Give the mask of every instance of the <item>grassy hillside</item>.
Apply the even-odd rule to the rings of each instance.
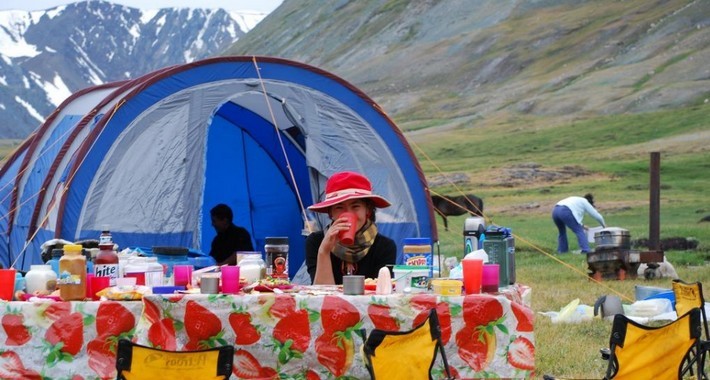
[[[699,249],[691,251],[666,251],[666,258],[672,263],[683,280],[710,283],[710,222],[698,222],[701,218],[710,214],[710,178],[706,175],[710,169],[710,108],[705,105],[636,115],[605,116],[568,121],[549,118],[513,117],[482,123],[474,128],[458,125],[456,121],[441,121],[422,130],[415,127],[407,135],[418,156],[434,192],[445,194],[473,193],[484,198],[486,217],[489,223],[511,227],[516,239],[517,281],[532,286],[532,305],[535,312],[557,311],[575,299],[590,307],[603,294],[619,295],[625,304],[633,304],[635,284],[670,288],[670,279],[591,282],[587,276],[586,256],[580,255],[556,255],[556,229],[549,216],[554,202],[569,195],[594,192],[597,206],[609,225],[629,229],[633,240],[648,236],[649,206],[649,164],[651,151],[661,151],[661,237],[694,237],[700,241]],[[536,379],[547,373],[563,378],[601,378],[607,365],[599,356],[599,349],[608,345],[611,322],[599,320],[577,324],[553,324],[549,318],[538,314],[535,323],[536,357]],[[439,218],[440,251],[444,256],[460,256],[462,252],[462,229],[465,216],[449,218],[450,231],[445,231]],[[570,235],[571,249],[577,249],[576,240]],[[592,226],[595,222],[587,217],[586,222]]]

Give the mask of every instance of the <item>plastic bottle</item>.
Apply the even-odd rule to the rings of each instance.
[[[51,265],[31,265],[30,270],[26,273],[25,277],[27,293],[33,294],[37,292],[49,291],[48,282],[52,281],[52,282],[56,283],[57,275],[52,269]],[[54,285],[50,285],[50,288],[54,289]]]
[[[82,253],[86,259],[87,267],[87,273],[89,273],[93,274],[94,272],[94,267],[92,258],[91,253],[91,251],[87,249],[83,249]]]
[[[86,295],[86,260],[82,253],[82,245],[69,244],[64,246],[64,253],[59,262],[60,275],[57,282],[60,290],[60,296],[63,301],[77,300],[83,300]]]
[[[56,248],[52,250],[52,254],[51,259],[47,261],[47,263],[52,269],[59,278],[59,261],[63,254],[63,250]]]
[[[113,249],[113,244],[108,245],[99,245],[100,250],[94,261],[94,273],[96,277],[110,277],[110,286],[116,286],[116,280],[119,276],[119,260],[118,256]]]

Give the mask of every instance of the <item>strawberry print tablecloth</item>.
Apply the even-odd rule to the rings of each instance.
[[[451,369],[458,378],[502,377],[507,378],[530,378],[534,367],[533,312],[524,304],[529,298],[529,287],[515,286],[497,295],[476,295],[445,297],[429,294],[377,296],[373,295],[357,296],[300,294],[203,295],[147,296],[142,301],[122,302],[60,302],[56,303],[0,302],[2,329],[0,333],[0,378],[75,379],[115,378],[114,357],[115,341],[122,337],[131,338],[141,344],[173,350],[191,350],[229,344],[235,347],[233,379],[275,378],[300,379],[363,379],[369,377],[359,352],[363,341],[360,330],[368,332],[374,328],[393,330],[408,330],[425,319],[427,310],[435,307],[442,325],[443,340]],[[434,379],[442,376],[443,363],[438,359],[433,368]]]

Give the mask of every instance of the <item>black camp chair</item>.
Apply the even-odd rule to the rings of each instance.
[[[452,379],[446,355],[441,340],[441,332],[436,310],[432,308],[426,321],[408,331],[389,331],[377,329],[372,330],[364,343],[363,352],[366,366],[372,379],[393,380],[432,379],[431,371],[438,353],[442,358],[447,379]]]

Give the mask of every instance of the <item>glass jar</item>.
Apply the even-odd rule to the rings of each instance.
[[[281,278],[288,279],[288,254],[289,248],[288,241],[288,237],[266,237],[264,249],[266,254],[267,274],[274,278]]]
[[[245,279],[247,284],[252,284],[266,277],[266,266],[260,252],[256,253],[245,254],[239,265],[239,269],[240,277]]]

